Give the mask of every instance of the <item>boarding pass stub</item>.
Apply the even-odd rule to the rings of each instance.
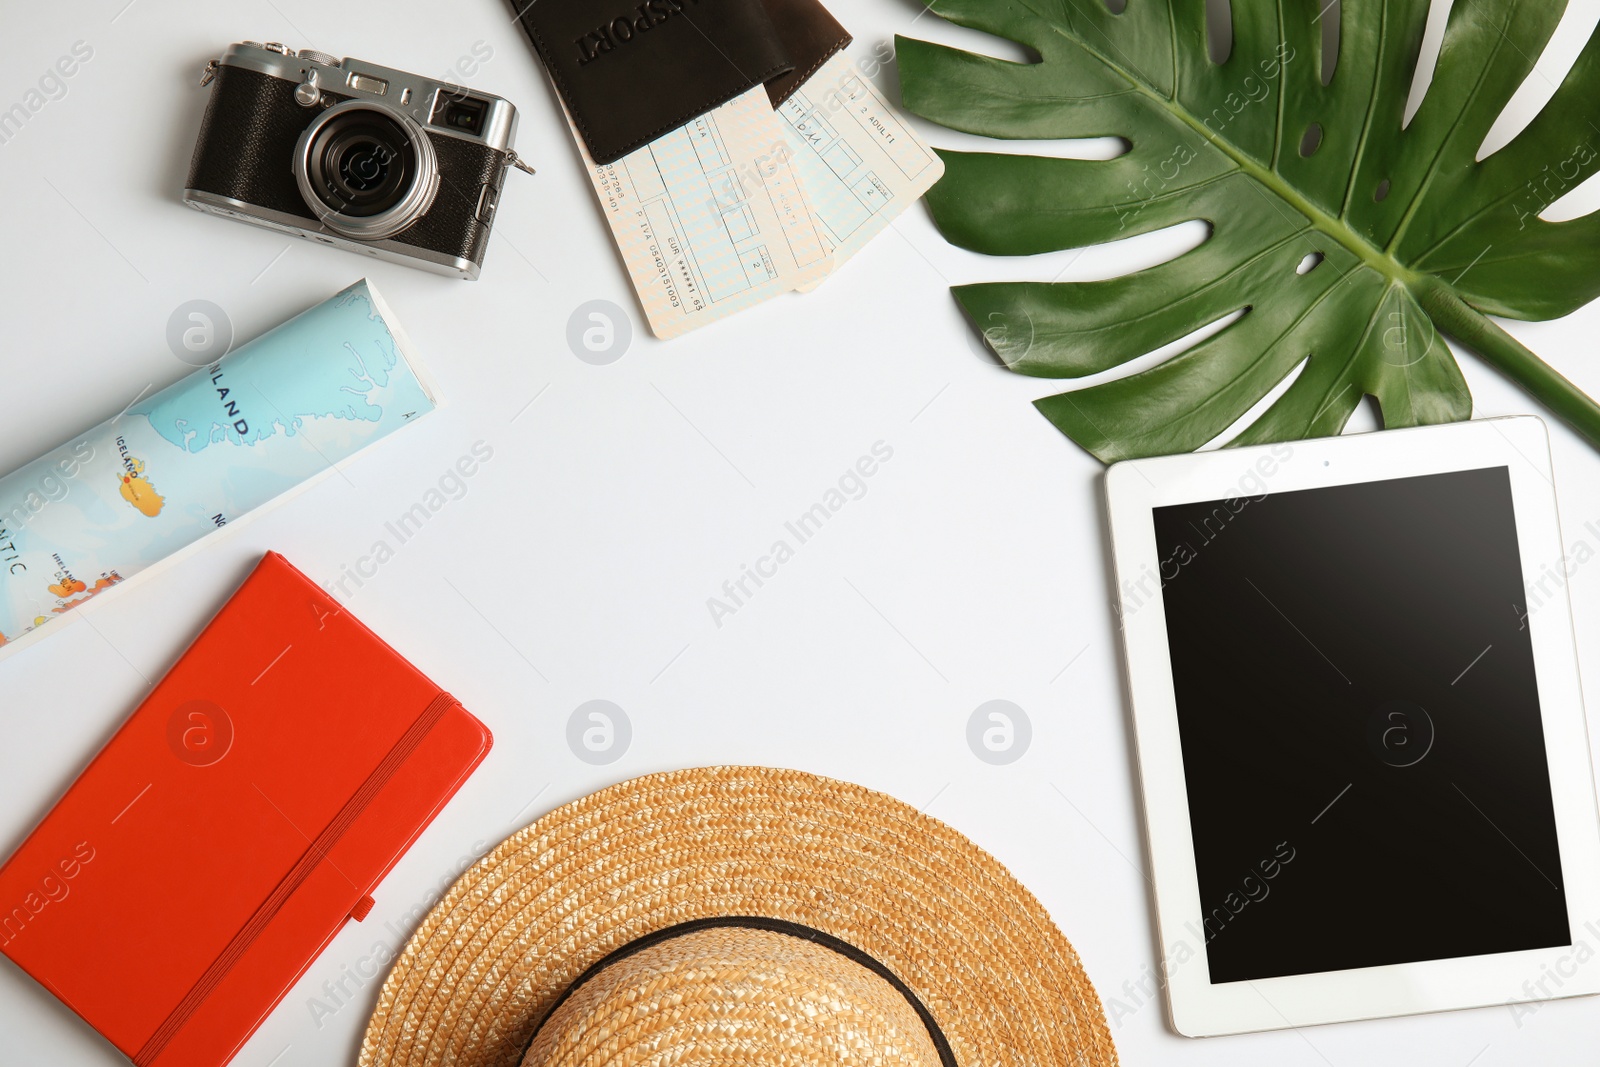
[[[835,269],[852,256],[931,187],[944,171],[943,161],[911,131],[848,56],[841,52],[832,57],[778,108],[795,162],[827,244],[832,249]],[[820,278],[801,288],[816,287]]]
[[[795,166],[788,140],[763,86],[758,86],[610,164],[596,165],[575,130],[574,137],[654,334],[669,339],[783,292],[813,284],[829,271],[832,257]]]

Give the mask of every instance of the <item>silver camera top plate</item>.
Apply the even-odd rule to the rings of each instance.
[[[455,137],[479,142],[498,150],[511,152],[518,115],[512,103],[492,94],[347,57],[343,59],[312,49],[293,50],[278,42],[262,43],[248,41],[231,44],[217,64],[252,70],[263,74],[387,106],[413,119],[431,134]],[[468,101],[484,106],[476,133],[446,125],[440,120],[448,103]],[[308,99],[296,98],[303,104],[316,103],[316,97],[307,93]]]

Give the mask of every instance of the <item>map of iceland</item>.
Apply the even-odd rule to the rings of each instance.
[[[0,480],[0,633],[10,642],[296,487],[435,406],[380,299],[364,280]]]
[[[356,286],[285,324],[254,343],[270,345],[288,357],[253,363],[246,378],[235,372],[235,362],[227,358],[169,388],[129,413],[147,418],[152,428],[173,446],[194,454],[214,444],[253,445],[281,433],[290,436],[303,432],[308,419],[337,419],[379,424],[389,401],[410,405],[414,413],[430,406],[424,393],[404,368],[401,375],[415,388],[396,390],[396,367],[403,361],[394,337],[364,286]]]

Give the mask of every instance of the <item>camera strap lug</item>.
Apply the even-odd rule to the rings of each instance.
[[[536,174],[535,168],[520,157],[514,149],[508,152],[507,162],[512,166],[530,175]]]
[[[208,61],[203,71],[199,84],[202,88],[208,86],[215,78],[219,65],[217,60],[213,59]]]

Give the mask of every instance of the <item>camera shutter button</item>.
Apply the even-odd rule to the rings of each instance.
[[[304,80],[294,89],[294,98],[297,104],[303,107],[314,107],[320,99],[321,94],[317,84],[318,78],[315,70],[309,69],[304,72]]]

